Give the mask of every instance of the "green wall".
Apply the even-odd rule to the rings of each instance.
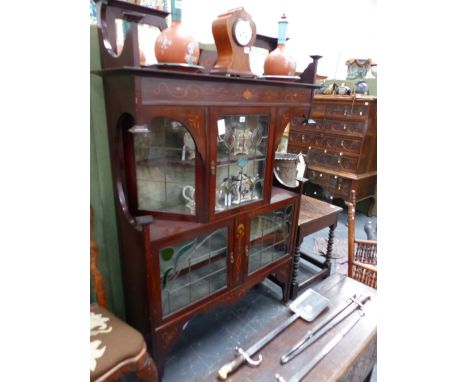
[[[103,84],[101,77],[90,74],[90,171],[90,198],[94,213],[94,238],[100,251],[98,265],[104,277],[108,307],[114,314],[124,319],[124,302],[120,266],[119,250],[114,202],[107,130]],[[101,69],[97,31],[95,24],[90,26],[90,71]],[[95,301],[95,297],[91,286],[91,301]]]

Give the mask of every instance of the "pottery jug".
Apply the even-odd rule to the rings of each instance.
[[[351,93],[351,88],[345,85],[345,83],[342,83],[341,86],[338,87],[336,91],[336,94],[341,95],[350,95]]]
[[[171,0],[171,8],[172,22],[170,27],[162,31],[158,37],[155,44],[155,56],[159,63],[175,63],[182,64],[197,65],[200,54],[200,50],[197,42],[185,29],[181,23],[182,15],[181,4],[181,0]]]
[[[286,32],[288,23],[284,14],[283,15],[278,23],[279,24],[278,43],[277,48],[271,52],[267,57],[264,63],[264,75],[287,76],[291,76],[295,75],[296,66],[296,62],[292,56],[287,52],[286,45]]]
[[[191,214],[195,214],[195,189],[193,186],[187,185],[183,187],[182,192],[182,196],[183,198],[186,202],[185,206],[189,209]]]

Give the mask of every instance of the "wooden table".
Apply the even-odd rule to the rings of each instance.
[[[376,361],[377,337],[377,306],[375,298],[377,291],[342,274],[335,273],[311,288],[331,300],[329,309],[324,311],[318,318],[311,323],[298,319],[275,339],[253,356],[255,360],[260,353],[264,359],[258,367],[251,367],[245,364],[228,378],[228,382],[270,382],[275,381],[275,374],[279,373],[282,377],[288,380],[303,366],[308,362],[351,320],[359,313],[355,312],[285,365],[280,365],[280,357],[304,336],[307,331],[314,328],[315,323],[329,311],[341,304],[355,293],[360,294],[366,291],[371,294],[372,299],[366,303],[365,315],[337,345],[319,362],[303,380],[303,382],[362,381],[369,376]],[[243,348],[247,348],[288,318],[292,314],[285,311],[283,315],[273,318],[263,331],[256,334]],[[216,371],[203,379],[205,381],[216,381]],[[219,367],[232,359],[223,357],[219,363]]]
[[[301,203],[299,213],[298,225],[296,237],[295,250],[291,280],[291,290],[290,295],[291,299],[295,299],[299,291],[303,289],[318,279],[329,275],[331,268],[331,257],[333,244],[334,232],[338,222],[338,217],[342,210],[342,208],[305,195],[301,195]],[[306,254],[299,250],[304,238],[308,235],[323,229],[329,226],[329,232],[325,266]],[[298,281],[298,275],[301,258],[323,269],[300,283]]]

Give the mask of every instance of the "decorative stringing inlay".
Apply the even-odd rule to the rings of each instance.
[[[281,120],[280,124],[281,128],[285,128],[288,122],[291,121],[291,113],[289,112],[287,112],[283,114],[282,113]]]
[[[199,115],[192,114],[188,114],[187,116],[187,120],[192,128],[197,129],[199,129],[200,125],[200,119]]]
[[[244,92],[243,95],[244,98],[248,100],[249,99],[251,98],[253,94],[248,87]]]
[[[165,347],[169,345],[170,341],[171,343],[177,333],[179,326],[177,325],[175,325],[170,328],[163,331],[161,337],[163,344]]]
[[[238,246],[240,252],[242,244],[242,239],[244,236],[245,232],[245,228],[244,224],[239,224],[236,230],[236,238],[238,241]]]
[[[236,281],[238,281],[240,280],[241,270],[241,256],[237,256],[235,261],[235,265]]]
[[[308,103],[310,95],[310,89],[300,89],[290,90],[279,87],[273,87],[260,84],[251,88],[241,84],[227,84],[224,86],[214,85],[210,83],[195,82],[182,85],[178,82],[158,79],[157,81],[148,81],[143,83],[144,91],[146,94],[144,103],[150,103],[159,100],[169,100],[167,99],[201,101],[206,102],[247,100],[254,102],[289,102]]]

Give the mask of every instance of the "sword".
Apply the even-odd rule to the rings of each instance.
[[[227,379],[228,374],[229,374],[236,370],[246,362],[251,366],[258,366],[262,361],[262,357],[260,354],[257,360],[253,360],[251,357],[299,318],[302,318],[308,321],[312,321],[328,304],[328,300],[309,289],[300,296],[290,305],[290,309],[296,313],[290,317],[246,350],[244,351],[242,348],[236,347],[237,354],[234,359],[221,367],[218,372],[218,377],[223,380]],[[322,301],[317,300],[318,296]],[[314,306],[310,305],[312,303],[316,304]]]
[[[311,363],[305,366],[301,369],[288,381],[287,381],[279,374],[275,375],[277,381],[280,382],[300,382],[320,361],[333,349],[364,315],[364,312],[361,311],[359,316],[356,317],[347,324],[331,341],[327,343],[321,351],[312,359]]]
[[[363,309],[365,303],[372,297],[368,294],[362,294],[359,299],[355,299],[353,295],[350,302],[346,302],[323,319],[316,328],[308,331],[301,341],[300,340],[297,344],[281,357],[281,363],[284,364],[288,362],[309,346],[320,338],[350,315],[357,309]],[[340,318],[340,314],[347,308],[356,302],[356,306],[344,315]]]

